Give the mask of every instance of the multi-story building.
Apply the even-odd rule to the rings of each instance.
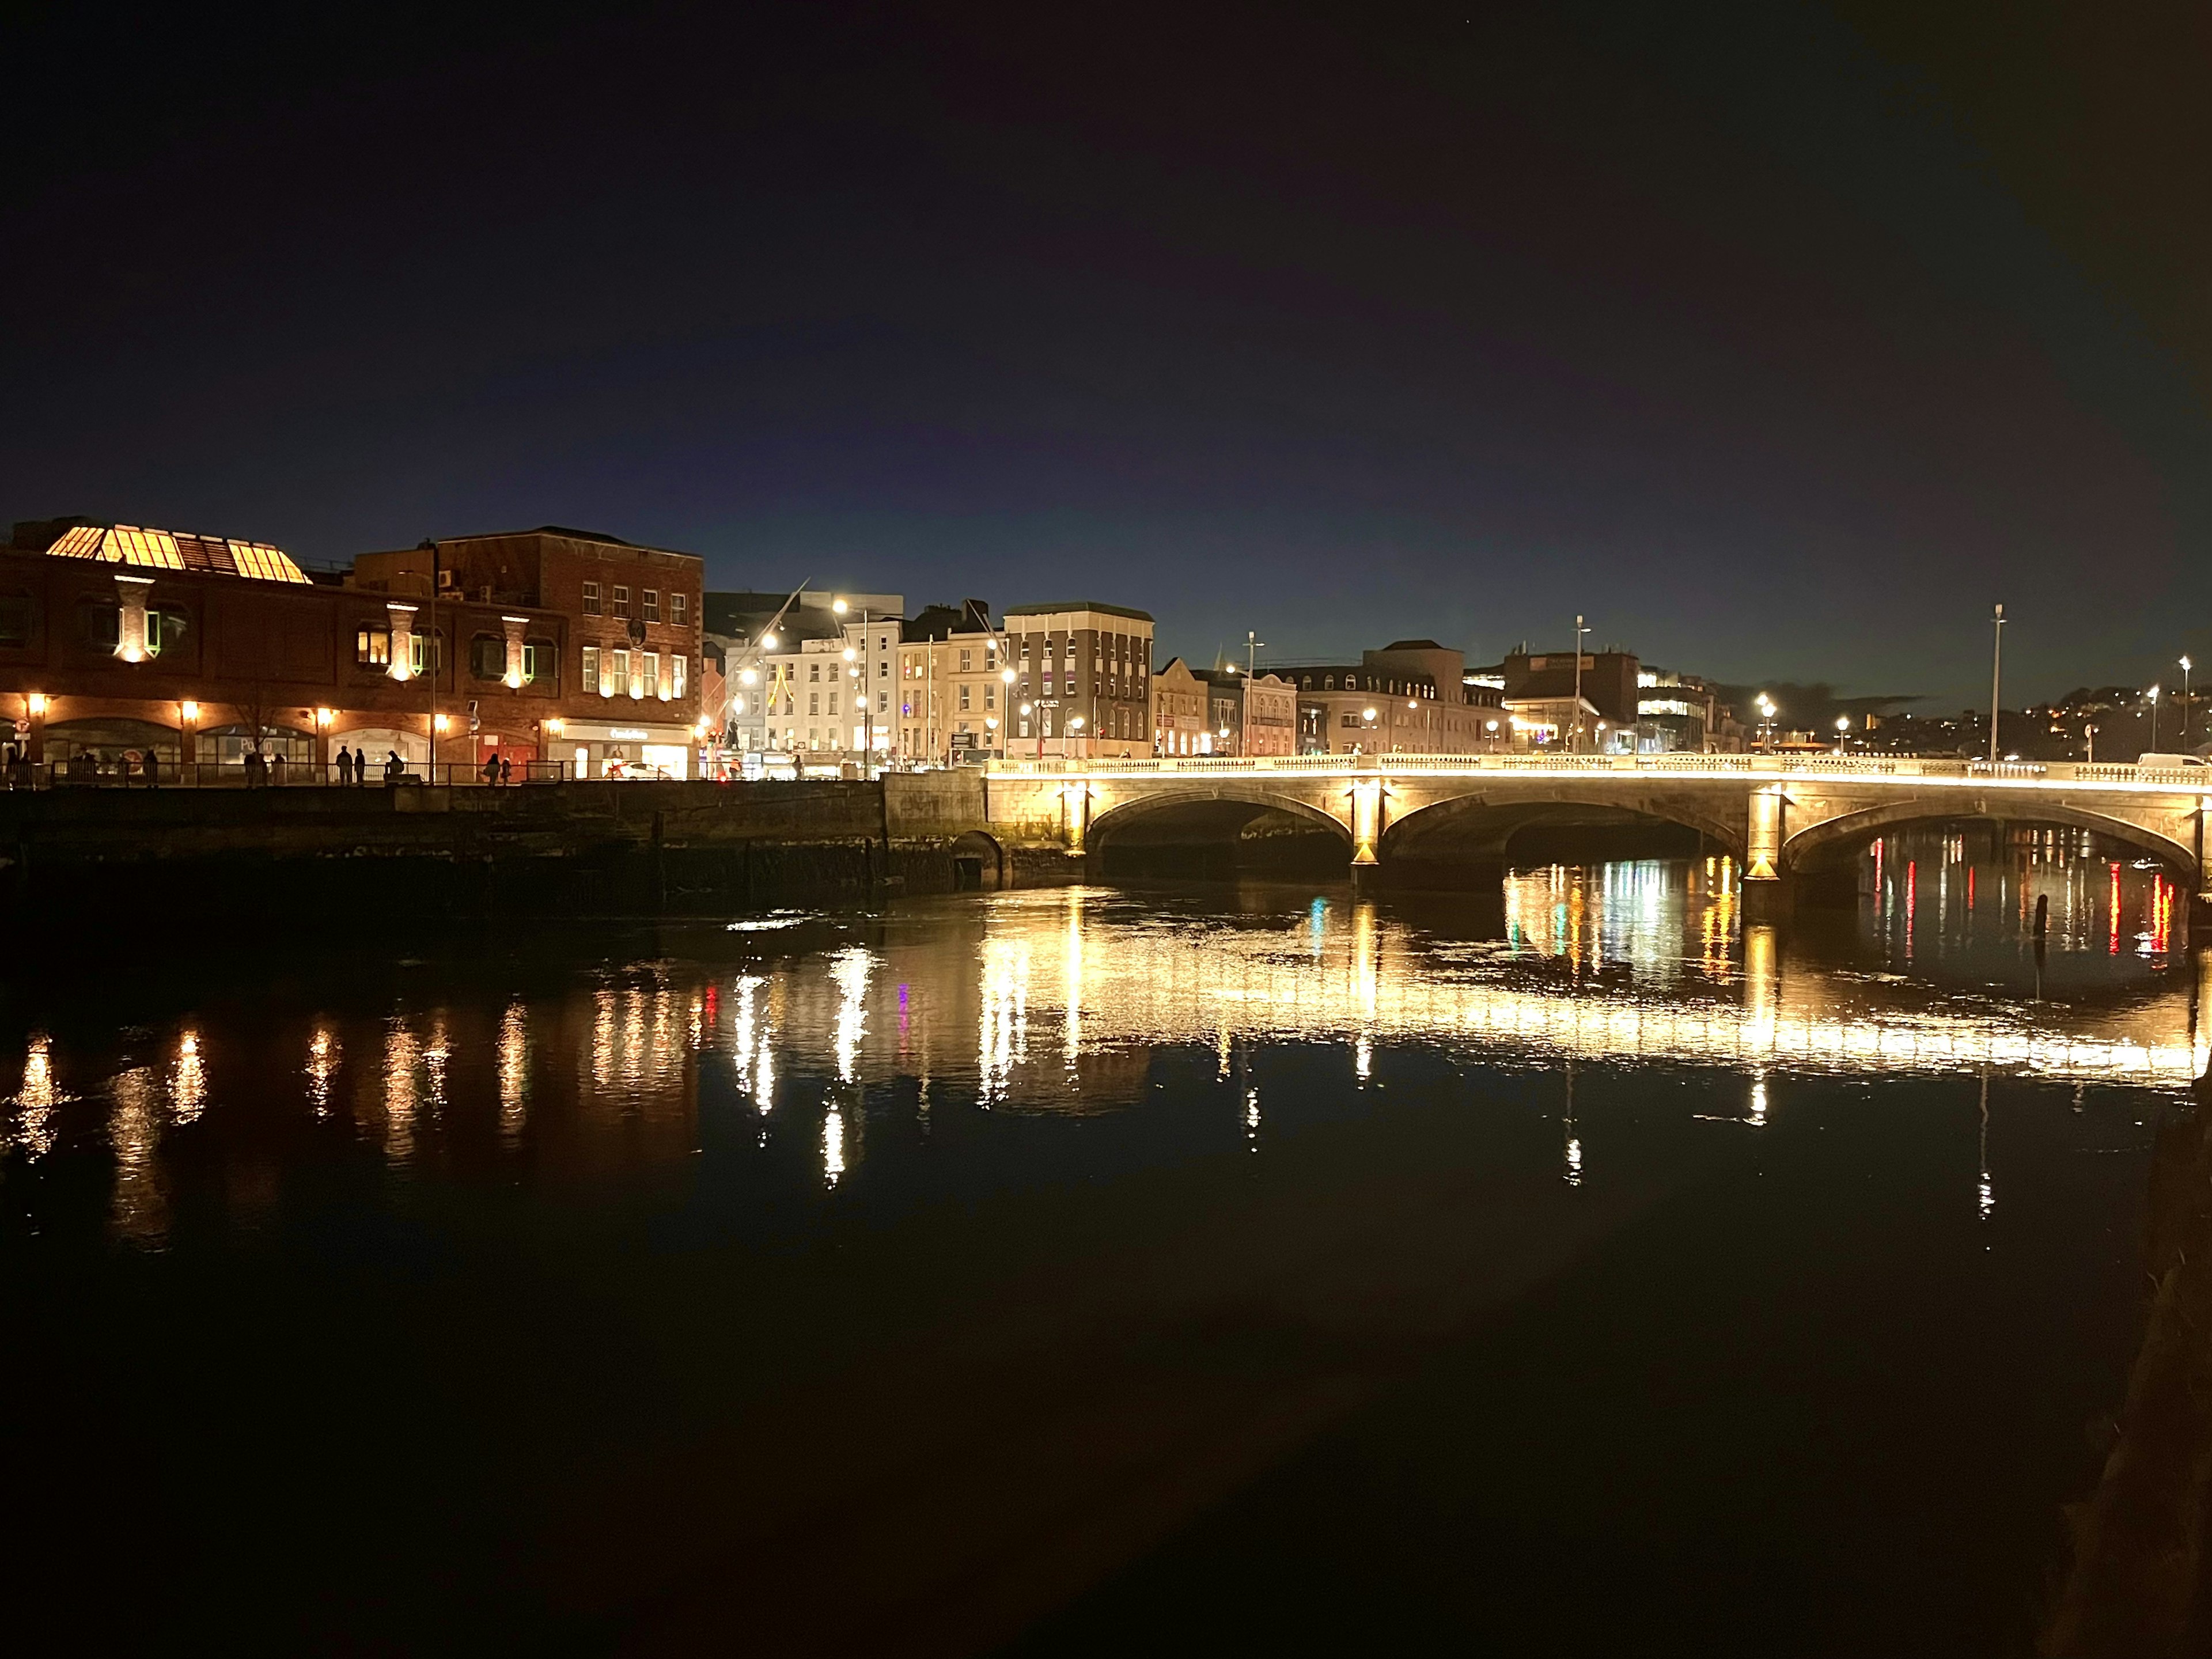
[[[988,601],[970,598],[956,606],[930,605],[906,624],[899,650],[897,703],[900,719],[900,753],[911,764],[930,765],[969,763],[1004,753],[1009,732],[1002,635],[993,622]]]
[[[1154,619],[1142,611],[1090,600],[1016,606],[1005,614],[1003,636],[1016,678],[1012,688],[1013,735],[1008,753],[1124,757],[1152,753],[1153,742],[1151,662]]]
[[[1181,658],[1176,656],[1152,677],[1153,752],[1163,757],[1215,753],[1213,732],[1210,725],[1210,684]]]
[[[697,737],[699,560],[579,532],[553,529],[431,542],[401,553],[363,555],[351,572],[309,575],[276,547],[230,538],[70,520],[20,524],[0,560],[0,686],[19,702],[20,741],[33,759],[155,755],[165,763],[238,761],[248,750],[311,766],[327,761],[337,738],[379,763],[391,752],[419,767],[434,744],[441,764],[471,768],[496,755],[520,764],[551,758],[597,776],[653,769],[686,773]]]
[[[1640,752],[1716,752],[1723,740],[1720,701],[1714,688],[1700,678],[1658,668],[1641,668],[1638,675],[1638,718],[1634,729],[1636,749]]]
[[[1426,640],[1408,640],[1364,653],[1358,665],[1303,665],[1284,672],[1297,681],[1299,751],[1311,753],[1475,753],[1506,746],[1506,726],[1493,689],[1474,682],[1465,670],[1463,653]]]
[[[1155,676],[1156,732],[1176,729],[1196,744],[1164,752],[1189,752],[1223,755],[1288,755],[1296,752],[1297,690],[1294,684],[1271,672],[1253,677],[1232,665],[1208,671],[1187,668],[1178,659],[1170,665],[1178,677],[1170,684],[1168,669]],[[1197,725],[1191,726],[1188,705],[1193,691],[1179,678],[1185,673],[1204,690],[1205,708]],[[1157,713],[1165,706],[1181,725],[1162,726]]]
[[[799,764],[830,768],[871,753],[878,764],[895,754],[900,725],[892,700],[904,601],[898,594],[803,592],[777,622],[775,610],[750,612],[720,607],[716,620],[734,623],[738,632],[724,636],[724,674],[731,701],[726,723],[735,747],[793,757]],[[763,599],[764,595],[731,595],[732,599]]]
[[[1476,672],[1482,678],[1500,682],[1504,705],[1520,723],[1519,747],[1565,746],[1578,742],[1583,750],[1632,747],[1640,715],[1639,663],[1635,654],[1615,649],[1581,653],[1579,672],[1576,651],[1530,653],[1524,641],[1493,669]],[[1584,710],[1577,718],[1576,699],[1578,693]]]
[[[455,660],[438,672],[465,707],[467,754],[450,757],[480,763],[488,751],[567,761],[572,777],[692,776],[704,731],[700,719],[703,562],[697,556],[638,545],[599,532],[548,526],[532,530],[438,539],[414,548],[357,556],[344,586],[357,593],[383,595],[393,637],[418,623],[456,641]],[[356,641],[357,666],[376,661],[374,630],[362,630]],[[432,623],[432,595],[436,610],[453,617],[450,625]]]

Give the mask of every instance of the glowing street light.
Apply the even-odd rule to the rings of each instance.
[[[2148,689],[2147,695],[2150,705],[2151,720],[2149,749],[2153,751],[2157,750],[2158,720],[2159,716],[2158,705],[2160,694],[2160,686],[2154,683]]]
[[[2192,668],[2191,659],[2185,654],[2177,660],[2185,675],[2185,690],[2182,702],[2182,727],[2179,747],[2185,751],[2189,747],[2191,716],[2193,705],[2191,692],[2191,675]]]

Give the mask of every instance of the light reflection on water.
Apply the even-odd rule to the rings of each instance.
[[[179,1137],[221,1128],[233,1094],[264,1100],[285,1078],[310,1116],[367,1146],[395,1176],[478,1168],[485,1147],[586,1178],[678,1161],[698,1150],[703,1074],[742,1107],[757,1144],[807,1146],[818,1192],[847,1190],[867,1163],[871,1119],[896,1093],[923,1122],[948,1091],[985,1110],[1066,1116],[1125,1109],[1145,1099],[1156,1054],[1194,1050],[1231,1088],[1242,1144],[1258,1154],[1266,1122],[1253,1057],[1292,1046],[1310,1055],[1317,1087],[1370,1088],[1389,1050],[1418,1048],[1471,1065],[1560,1071],[1562,1178],[1583,1181],[1588,1152],[1572,1106],[1575,1066],[1720,1067],[1741,1081],[1701,1101],[1696,1116],[1764,1128],[1776,1110],[1773,1081],[1793,1074],[1973,1076],[2019,1076],[2179,1092],[2205,1067],[2204,996],[2175,936],[2175,891],[2163,873],[2108,858],[2074,835],[2038,833],[1994,846],[1956,836],[1878,842],[1862,860],[1859,907],[1787,932],[1741,923],[1737,872],[1727,859],[1528,870],[1508,879],[1502,933],[1482,938],[1457,925],[1449,902],[1370,902],[1344,890],[1160,894],[1054,889],[902,906],[882,916],[787,916],[696,951],[579,972],[568,990],[459,992],[368,1018],[323,1008],[292,1028],[250,1030],[190,1012],[172,1025],[157,1064],[141,1051],[73,1054],[46,1030],[27,1034],[1,1127],[7,1156],[32,1169],[50,1161],[78,1103],[60,1077],[104,1104],[115,1234],[146,1243],[166,1237],[173,1194],[165,1158]],[[2039,947],[2033,931],[2039,898],[2049,918]],[[1980,1207],[1994,1203],[1984,1150]]]

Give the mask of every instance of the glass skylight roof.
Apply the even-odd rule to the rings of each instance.
[[[49,556],[87,559],[141,567],[237,576],[253,580],[307,585],[310,580],[283,551],[270,544],[120,525],[112,526],[82,526],[67,530],[47,550]]]

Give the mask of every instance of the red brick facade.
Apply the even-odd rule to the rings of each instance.
[[[440,543],[434,598],[428,549],[362,556],[349,576],[306,585],[0,550],[0,723],[21,720],[33,760],[152,750],[168,762],[233,759],[258,728],[267,747],[295,762],[325,761],[342,738],[378,764],[392,747],[414,763],[425,750],[434,684],[441,763],[476,764],[494,750],[514,759],[586,757],[593,773],[625,743],[590,734],[617,727],[645,733],[627,744],[689,745],[699,711],[701,560],[568,532],[533,532]],[[149,613],[150,648],[134,662],[118,653],[116,619],[125,592]],[[395,623],[401,639],[440,640],[434,673],[425,642],[420,673],[392,674]],[[588,646],[604,685],[586,686],[582,672]],[[597,615],[586,608],[586,582],[599,586]],[[624,678],[614,683],[617,648]]]

